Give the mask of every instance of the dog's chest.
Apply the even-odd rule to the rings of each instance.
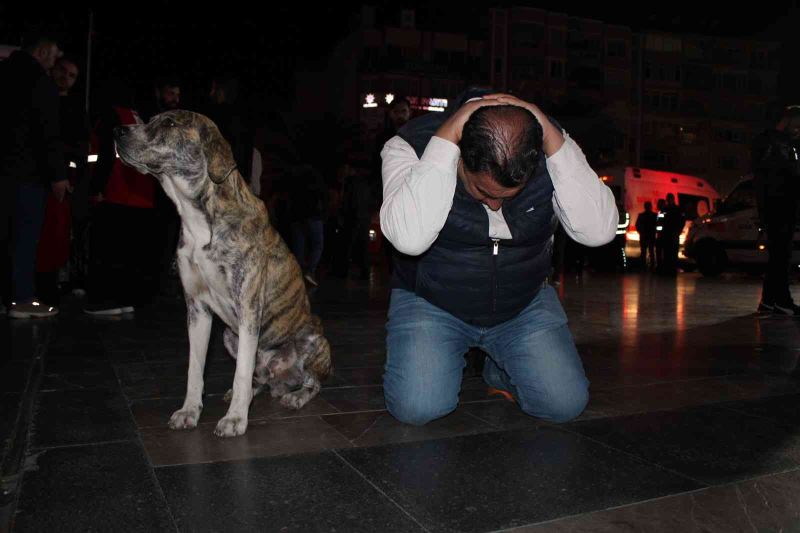
[[[214,253],[184,236],[182,244],[178,251],[178,261],[181,279],[184,289],[188,295],[206,304],[230,326],[234,327],[238,326],[236,303],[231,295],[230,288],[229,272],[227,268],[214,258]]]

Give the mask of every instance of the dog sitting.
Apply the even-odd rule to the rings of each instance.
[[[284,242],[269,222],[265,206],[249,190],[236,168],[231,149],[213,122],[204,116],[186,111],[171,111],[153,117],[149,123],[116,128],[114,134],[118,154],[123,162],[155,177],[176,206],[182,222],[177,254],[180,276],[186,299],[190,351],[187,392],[183,406],[172,415],[168,425],[173,429],[196,428],[202,408],[203,374],[212,322],[212,312],[228,325],[224,335],[224,343],[231,356],[237,360],[228,413],[217,423],[215,434],[222,437],[241,436],[247,429],[249,405],[254,395],[265,386],[288,408],[299,409],[320,391],[320,383],[331,371],[330,349],[318,318],[312,315],[300,268]]]

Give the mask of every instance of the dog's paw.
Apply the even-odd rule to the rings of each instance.
[[[170,428],[174,430],[191,429],[197,426],[201,410],[200,408],[191,408],[187,409],[181,409],[173,413],[168,424]]]
[[[298,410],[304,406],[312,397],[312,395],[307,389],[303,389],[292,393],[284,394],[280,399],[280,404],[289,409]]]
[[[226,416],[219,421],[214,432],[215,435],[219,437],[236,437],[244,434],[247,428],[248,422],[245,417],[235,416]]]

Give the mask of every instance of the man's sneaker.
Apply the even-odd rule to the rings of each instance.
[[[756,312],[760,314],[771,314],[775,309],[775,305],[773,304],[769,304],[762,301],[759,304]]]
[[[775,303],[773,313],[777,315],[791,316],[796,317],[800,317],[800,306],[790,302],[791,303],[781,304]]]
[[[511,393],[507,391],[492,387],[488,387],[487,393],[490,397],[495,396],[499,396],[508,401],[515,403],[516,401]]]
[[[84,309],[84,313],[94,316],[111,316],[120,315],[124,313],[123,308],[119,306],[109,305],[92,304],[88,304]]]
[[[309,273],[304,275],[304,278],[311,286],[316,287],[318,286],[318,283],[316,279]]]
[[[11,307],[8,313],[9,317],[19,319],[52,317],[58,314],[59,312],[58,308],[46,305],[37,301],[33,301],[29,303],[19,304],[12,302]]]

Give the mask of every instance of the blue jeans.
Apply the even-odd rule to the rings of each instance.
[[[473,345],[489,353],[482,376],[488,385],[510,392],[527,414],[554,422],[564,422],[579,416],[588,402],[588,381],[567,324],[566,316],[553,288],[545,284],[530,304],[517,317],[492,327],[471,326],[413,293],[399,289],[392,290],[387,327],[387,358],[384,377],[384,390],[387,409],[398,420],[410,424],[421,425],[452,412],[457,406],[465,360],[464,355]]]
[[[321,219],[307,219],[292,223],[292,241],[291,249],[303,271],[314,275],[319,264],[323,252],[324,232],[324,227]],[[307,266],[305,263],[306,251],[306,242],[307,238],[310,244],[310,255]]]

